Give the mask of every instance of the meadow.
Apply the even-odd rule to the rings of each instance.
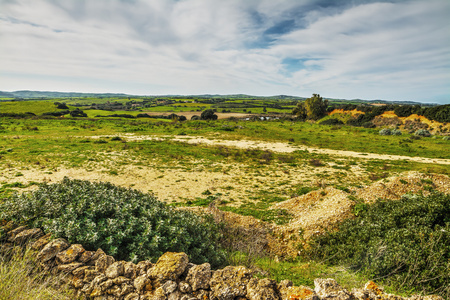
[[[450,175],[450,141],[438,136],[419,138],[405,131],[400,135],[379,135],[380,128],[368,128],[343,125],[322,125],[318,122],[298,122],[282,115],[296,106],[292,101],[229,99],[220,102],[215,99],[181,99],[60,98],[48,100],[30,101],[0,102],[0,113],[32,113],[36,116],[20,117],[0,117],[0,198],[6,199],[16,192],[35,191],[41,183],[57,183],[67,176],[74,179],[107,182],[148,193],[176,209],[196,208],[201,209],[213,204],[222,211],[255,218],[279,226],[289,223],[293,216],[288,210],[272,210],[272,205],[327,187],[348,191],[354,188],[361,188],[392,176],[399,176],[405,172],[416,171],[426,174]],[[227,263],[244,264],[260,268],[262,273],[277,279],[291,279],[296,284],[311,285],[315,277],[334,277],[348,288],[359,286],[372,276],[366,272],[358,272],[343,264],[329,263],[319,255],[313,256],[280,259],[267,252],[253,253],[247,249],[230,247],[227,251]],[[213,121],[197,120],[180,122],[174,119],[141,118],[136,116],[145,112],[178,113],[210,109],[234,113],[240,112],[273,115],[276,119],[262,121],[232,118]],[[71,111],[80,108],[87,114],[86,118],[42,116],[43,113],[59,111],[53,102],[65,102]],[[386,289],[400,293],[409,293],[415,290],[388,283]],[[97,105],[121,103],[117,110],[105,110]],[[260,147],[236,146],[238,142],[252,142]],[[110,117],[125,114],[135,117]],[[338,152],[325,152],[320,149],[334,150]]]

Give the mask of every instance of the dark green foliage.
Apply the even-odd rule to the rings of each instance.
[[[309,253],[314,258],[325,259],[334,264],[346,264],[357,270],[361,270],[374,279],[383,279],[386,283],[398,289],[420,292],[427,294],[437,293],[447,299],[450,297],[450,195],[436,193],[428,197],[416,195],[406,195],[401,200],[395,201],[378,200],[374,205],[359,204],[358,210],[358,217],[344,221],[340,226],[338,231],[315,237],[311,243]]]
[[[55,116],[57,117],[65,115],[70,113],[70,111],[68,110],[62,110],[64,111],[51,112],[47,112],[42,114],[42,115],[47,116]]]
[[[217,120],[218,116],[214,113],[214,110],[210,109],[206,109],[208,110],[203,111],[200,117],[202,121],[203,120]]]
[[[41,227],[59,237],[67,238],[70,243],[79,243],[92,250],[100,248],[117,259],[128,259],[134,261],[146,259],[154,260],[167,251],[184,252],[188,254],[192,262],[199,263],[207,261],[216,266],[222,263],[223,255],[216,245],[219,238],[218,227],[210,217],[203,217],[187,211],[176,210],[157,200],[151,195],[142,193],[136,190],[118,187],[108,183],[92,183],[87,181],[64,179],[61,183],[48,185],[42,184],[37,191],[20,195],[16,194],[9,198],[0,204],[0,219],[13,220],[18,224],[25,223],[33,227]]]
[[[55,102],[54,104],[56,105],[58,109],[63,109],[68,110],[69,108],[65,103]]]
[[[76,110],[70,111],[70,115],[73,117],[87,117],[87,114],[83,112],[83,111],[78,108],[74,109]]]
[[[313,94],[313,97],[306,99],[305,103],[305,107],[307,112],[307,115],[309,119],[317,120],[324,116],[325,116],[327,110],[328,104],[328,100],[323,100],[323,98],[318,94]]]
[[[450,122],[450,104],[446,104],[448,105],[444,105],[427,108],[424,110],[423,115],[429,119],[444,123],[445,122]]]
[[[295,108],[293,109],[292,114],[296,115],[300,120],[306,120],[306,119],[308,116],[306,108],[305,102],[299,102]]]
[[[322,125],[342,125],[345,123],[341,121],[341,120],[333,118],[325,120],[319,123]]]

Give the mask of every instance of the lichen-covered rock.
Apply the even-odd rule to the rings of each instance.
[[[140,293],[147,291],[151,291],[152,289],[152,285],[150,280],[147,276],[146,273],[145,275],[137,276],[133,283],[136,290]]]
[[[51,238],[51,234],[49,233],[39,238],[34,242],[32,243],[30,248],[33,250],[38,251],[42,250],[45,245],[49,243]]]
[[[156,289],[153,294],[149,299],[154,300],[166,300],[167,298],[167,297],[162,287],[160,287]]]
[[[277,291],[277,285],[275,281],[270,279],[266,278],[259,280],[257,278],[253,278],[248,281],[247,287],[247,298],[250,300],[279,300],[280,297]]]
[[[148,269],[152,268],[153,264],[149,261],[147,260],[145,261],[141,261],[136,264],[136,276],[140,276],[146,274],[147,274]]]
[[[281,300],[319,300],[319,298],[315,292],[315,291],[308,287],[302,286],[293,286],[291,281],[285,280],[283,280],[278,286],[278,290],[281,296]]]
[[[101,254],[98,259],[95,260],[95,268],[98,272],[103,273],[104,273],[109,266],[115,262],[113,261],[115,261],[113,257],[105,254]]]
[[[115,278],[124,274],[124,262],[122,261],[118,261],[113,263],[105,270],[105,275],[109,278]]]
[[[166,295],[173,293],[176,291],[178,286],[176,282],[174,281],[168,280],[170,281],[166,281],[162,286],[162,290],[163,289]]]
[[[248,269],[242,266],[236,267],[232,266],[228,266],[223,269],[215,271],[210,281],[210,285],[212,296],[220,300],[233,300],[237,297],[245,297],[247,293],[247,285],[253,273]]]
[[[76,269],[82,266],[84,264],[77,262],[73,262],[73,263],[58,265],[57,268],[58,272],[67,273],[65,274],[71,273]]]
[[[42,262],[46,262],[50,260],[56,256],[59,252],[64,250],[68,248],[69,246],[68,242],[65,239],[59,238],[58,239],[51,241],[44,246],[37,256],[37,259]]]
[[[324,279],[318,278],[314,280],[315,287],[314,289],[317,295],[322,299],[346,300],[350,300],[354,298],[348,291],[340,286],[335,280],[330,278]]]
[[[29,242],[35,239],[37,239],[43,236],[44,236],[44,232],[40,229],[39,228],[35,228],[33,229],[27,229],[20,232],[15,235],[12,242],[16,244],[24,244]]]
[[[123,276],[124,276],[131,279],[135,279],[137,274],[136,267],[137,266],[133,263],[131,262],[124,262],[123,267]]]
[[[369,291],[374,294],[376,295],[380,295],[384,294],[384,292],[383,288],[379,286],[375,283],[373,281],[369,281],[365,284],[364,289]]]
[[[167,252],[160,257],[157,262],[153,267],[149,269],[147,273],[148,277],[160,284],[164,283],[165,281],[172,280],[176,280],[184,272],[186,267],[188,263],[188,257],[185,253],[181,253]]]
[[[126,295],[124,299],[125,300],[139,300],[140,296],[139,298],[139,294],[135,293],[131,293],[127,295]]]
[[[15,237],[20,233],[23,231],[24,231],[28,228],[25,226],[21,226],[7,232],[7,241],[9,242],[13,242]]]
[[[85,272],[85,276],[83,280],[85,282],[90,282],[96,277],[100,275],[102,273],[98,272],[95,268],[91,269],[86,269]]]
[[[58,264],[68,264],[74,262],[85,250],[82,245],[78,244],[72,244],[70,247],[63,251],[59,252],[56,256],[56,260]]]
[[[85,263],[83,264],[94,265],[95,263],[96,262],[92,263],[91,264],[92,258],[95,252],[93,251],[85,251],[81,253],[77,260],[80,262]]]
[[[191,293],[192,291],[192,287],[189,285],[190,284],[184,281],[182,281],[178,284],[179,290],[183,293]],[[208,284],[209,286],[209,281]]]
[[[195,265],[190,268],[187,275],[186,280],[192,288],[193,292],[194,291],[201,289],[208,289],[210,284],[211,276],[212,276],[211,267],[209,263],[205,263],[200,265]]]

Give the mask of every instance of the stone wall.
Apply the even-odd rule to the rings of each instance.
[[[205,300],[209,299],[228,300],[289,300],[311,299],[309,300],[332,299],[348,300],[353,299],[381,299],[442,300],[437,296],[413,296],[408,298],[387,294],[373,282],[368,282],[364,288],[350,291],[343,288],[332,279],[316,279],[314,289],[303,286],[294,286],[290,280],[284,280],[279,283],[267,278],[261,279],[253,277],[253,272],[248,268],[241,266],[228,266],[219,270],[212,270],[208,263],[197,265],[190,263],[187,254],[169,252],[162,255],[155,264],[148,261],[142,261],[135,263],[124,261],[117,261],[100,249],[96,251],[88,251],[78,244],[70,244],[62,238],[50,240],[50,234],[45,234],[39,229],[29,229],[23,226],[8,231],[0,249],[0,254],[4,255],[24,248],[28,248],[36,251],[36,258],[39,265],[51,273],[64,275],[61,284],[67,285],[74,290],[79,299],[111,299],[140,300],[145,299],[166,300]]]

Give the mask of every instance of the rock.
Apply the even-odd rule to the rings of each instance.
[[[113,261],[115,261],[113,257],[105,254],[101,254],[95,261],[95,268],[98,272],[103,273],[104,273],[109,266],[115,262]]]
[[[107,295],[112,295],[118,298],[119,297],[120,297],[121,292],[121,288],[119,286],[115,285],[114,285],[110,288],[109,288],[105,291]]]
[[[211,267],[209,263],[205,263],[201,265],[195,265],[193,266],[189,269],[188,274],[186,278],[186,282],[188,282],[192,288],[193,292],[199,289],[209,289],[210,286],[209,283],[211,279],[212,274],[211,269]]]
[[[44,246],[37,256],[37,259],[42,262],[46,262],[50,260],[56,256],[59,252],[64,250],[68,248],[70,246],[69,245],[65,239],[59,238],[58,239],[51,241]]]
[[[123,276],[128,277],[126,278],[135,279],[136,277],[136,266],[134,263],[130,262],[124,262],[123,267],[124,271],[123,272]]]
[[[136,268],[136,276],[141,276],[139,275],[147,274],[148,269],[152,268],[153,264],[149,261],[141,261],[137,263]]]
[[[251,278],[247,285],[247,298],[250,300],[279,300],[280,297],[277,291],[277,286],[276,281],[266,278],[259,280],[256,278]]]
[[[314,280],[315,287],[314,289],[318,296],[322,299],[348,300],[353,299],[353,296],[345,289],[340,286],[335,280],[330,278],[324,279],[318,278]]]
[[[167,252],[160,257],[157,262],[153,267],[149,269],[147,273],[149,278],[154,279],[157,283],[161,284],[169,280],[176,280],[184,272],[186,267],[188,263],[188,257],[185,253],[181,253]]]
[[[91,264],[91,261],[93,256],[95,252],[93,251],[85,251],[79,256],[78,261],[83,263],[86,264]]]
[[[95,278],[100,275],[100,271],[99,273],[95,268],[93,269],[86,269],[85,272],[85,276],[83,280],[85,282],[90,282]]]
[[[294,286],[293,287],[292,282],[285,280],[278,285],[278,289],[282,300],[319,300],[319,298],[315,292],[315,291],[308,287],[302,286]]]
[[[121,290],[120,297],[125,297],[123,296],[127,295],[131,293],[134,293],[136,290],[132,284],[130,283],[132,282],[125,282],[121,284]]]
[[[163,289],[161,288],[163,287],[158,287],[160,288],[157,288],[150,299],[153,300],[166,300],[167,298],[165,293]]]
[[[364,289],[367,290],[368,290],[376,295],[380,295],[384,294],[384,292],[383,288],[378,286],[377,284],[372,281],[369,281],[365,284]]]
[[[177,288],[177,283],[169,280],[162,285],[162,289],[163,289],[166,295],[173,293],[174,293]]]
[[[58,271],[64,273],[71,273],[76,269],[82,266],[84,264],[77,262],[72,262],[74,263],[58,265],[57,268]]]
[[[150,279],[146,276],[148,275],[143,275],[136,277],[136,278],[133,283],[136,290],[140,293],[147,291],[151,291],[152,289],[152,285]]]
[[[123,275],[124,271],[124,263],[123,261],[120,261],[112,263],[107,269],[106,268],[105,275],[109,278],[115,278],[119,276]]]
[[[192,289],[188,282],[183,281],[181,282],[180,282],[178,286],[179,286],[179,290],[183,293],[191,293],[192,291]],[[209,286],[209,281],[208,284]]]
[[[20,233],[28,228],[26,227],[28,226],[20,226],[8,232],[7,233],[7,241],[9,242],[13,242],[15,237]]]
[[[122,285],[124,283],[130,283],[131,281],[130,279],[122,276],[118,276],[120,277],[117,277],[113,279],[112,279],[114,284],[118,285]]]
[[[31,244],[31,249],[37,251],[39,251],[43,249],[46,244],[50,242],[51,234],[49,233],[45,235],[36,240],[35,242]]]
[[[211,279],[210,283],[211,293],[211,297],[216,298],[220,300],[233,300],[237,297],[242,297],[246,296],[246,288],[249,281],[253,273],[248,269],[242,266],[236,267],[232,266],[228,266],[223,269],[215,271]]]
[[[201,289],[194,292],[194,295],[197,297],[193,299],[203,300],[210,299],[211,292],[210,294],[210,292],[206,290]]]
[[[58,264],[66,264],[74,262],[85,250],[80,244],[72,244],[69,248],[63,251],[59,252],[56,256],[56,260]]]
[[[139,300],[140,297],[139,296],[137,293],[132,293],[128,294],[127,296],[125,296],[124,300]]]
[[[181,300],[179,299],[183,296],[182,295],[180,291],[176,291],[172,293],[171,292],[168,296],[167,294],[167,299],[170,300]]]
[[[24,244],[29,242],[35,239],[37,239],[43,236],[44,236],[44,234],[42,230],[38,228],[33,228],[35,229],[27,229],[22,231],[15,235],[13,239],[13,243],[18,244]]]

